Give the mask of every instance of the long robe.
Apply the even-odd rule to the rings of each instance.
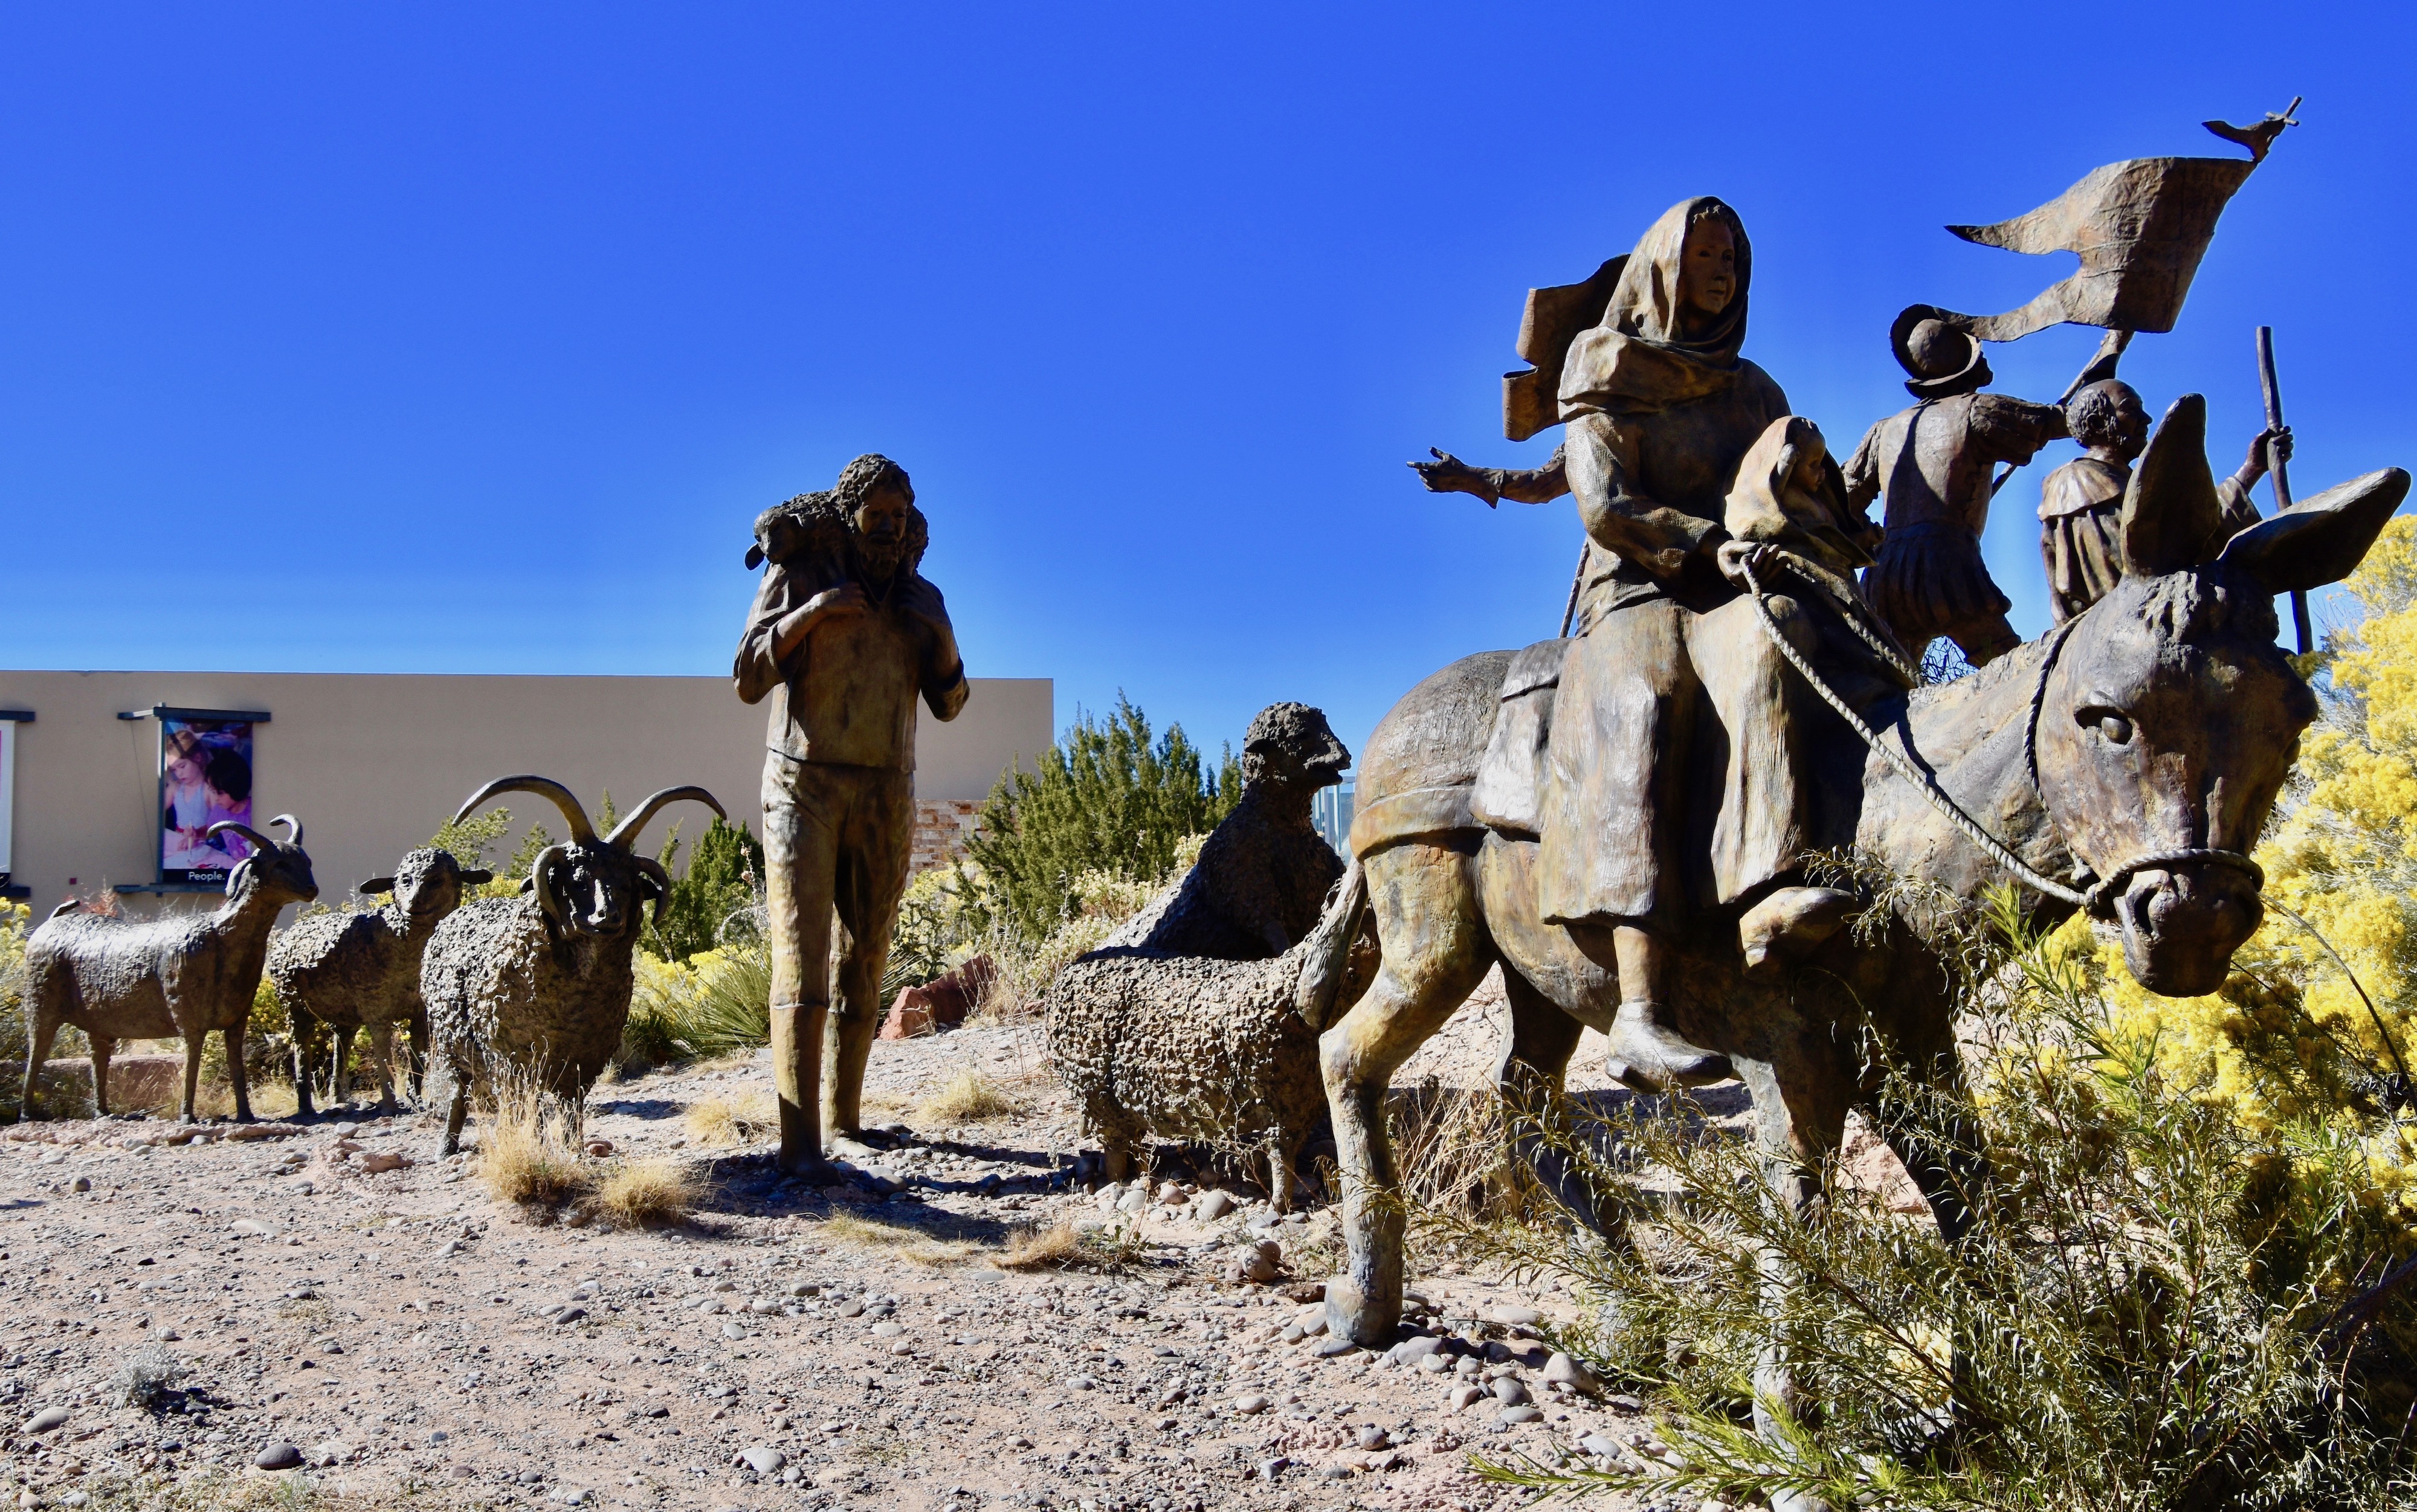
[[[1548,922],[1675,922],[1694,904],[1732,902],[1789,869],[1802,851],[1833,842],[1840,824],[1819,800],[1840,779],[1822,764],[1820,707],[1763,634],[1753,607],[1716,570],[1725,498],[1750,448],[1788,409],[1779,385],[1741,356],[1751,250],[1732,210],[1713,200],[1674,205],[1646,234],[1623,270],[1601,325],[1571,344],[1560,390],[1568,476],[1595,552],[1557,700],[1540,814],[1540,906]],[[1737,245],[1737,293],[1710,330],[1678,340],[1678,265],[1689,221],[1707,214],[1726,219]],[[1772,605],[1791,639],[1809,651],[1824,642],[1819,619],[1783,592]]]

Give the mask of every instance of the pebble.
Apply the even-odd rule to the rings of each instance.
[[[1489,1321],[1506,1326],[1534,1326],[1541,1319],[1541,1313],[1533,1308],[1504,1305],[1488,1309],[1486,1316]]]
[[[1524,1384],[1515,1378],[1506,1376],[1496,1380],[1492,1385],[1492,1396],[1507,1407],[1517,1407],[1528,1403],[1531,1399]]]
[[[52,1406],[35,1414],[24,1424],[24,1431],[37,1434],[47,1432],[63,1425],[69,1419],[69,1409],[64,1406]]]
[[[1465,1385],[1454,1389],[1451,1395],[1452,1409],[1456,1412],[1464,1411],[1476,1402],[1485,1398],[1487,1394],[1474,1386]]]
[[[1171,1180],[1162,1183],[1157,1193],[1157,1200],[1160,1204],[1172,1206],[1183,1204],[1189,1198],[1179,1183]]]
[[[1062,1384],[1068,1389],[1087,1391],[1098,1389],[1099,1382],[1091,1376],[1079,1374],[1066,1379]]]
[[[759,1445],[739,1452],[733,1464],[743,1464],[761,1476],[770,1476],[778,1474],[787,1463],[786,1456],[776,1448]]]
[[[1542,1376],[1547,1384],[1562,1384],[1591,1395],[1600,1390],[1602,1383],[1593,1370],[1583,1362],[1564,1352],[1556,1352],[1548,1358]]]
[[[1588,1453],[1600,1459],[1617,1460],[1622,1457],[1620,1448],[1614,1441],[1599,1433],[1586,1435],[1578,1440],[1578,1447]]]
[[[1147,1190],[1137,1186],[1133,1189],[1125,1193],[1115,1204],[1115,1211],[1126,1214],[1139,1213],[1150,1204]]]
[[[1358,1346],[1345,1337],[1337,1336],[1321,1339],[1311,1351],[1314,1356],[1324,1358],[1338,1356],[1357,1351]]]
[[[255,1468],[265,1471],[279,1471],[299,1467],[303,1462],[303,1453],[294,1444],[281,1441],[270,1443],[260,1451],[253,1462]]]
[[[330,1439],[314,1445],[308,1455],[308,1460],[312,1465],[324,1468],[342,1464],[350,1459],[355,1452],[352,1446],[339,1440]]]
[[[746,1338],[746,1330],[739,1324],[734,1322],[726,1322],[722,1326],[722,1333],[724,1338],[735,1340]]]
[[[871,1331],[873,1337],[882,1338],[894,1338],[904,1335],[906,1331],[905,1326],[893,1321],[885,1321],[873,1324]]]
[[[84,1176],[76,1176],[69,1184],[69,1191],[76,1193],[88,1193],[92,1188],[92,1184],[89,1178]]]
[[[1223,1217],[1234,1210],[1236,1203],[1231,1195],[1220,1189],[1211,1189],[1199,1194],[1193,1201],[1193,1216],[1204,1221],[1213,1221]]]
[[[1438,1353],[1431,1353],[1418,1358],[1417,1367],[1424,1372],[1435,1374],[1450,1373],[1454,1368],[1454,1362]]]
[[[1387,1352],[1387,1358],[1395,1364],[1413,1365],[1437,1357],[1443,1345],[1443,1340],[1437,1337],[1421,1335],[1412,1337],[1397,1343]]]
[[[584,1308],[576,1306],[567,1306],[562,1308],[553,1315],[552,1321],[558,1325],[574,1323],[585,1318],[588,1314]]]
[[[1251,1393],[1237,1397],[1231,1404],[1236,1413],[1245,1415],[1254,1415],[1266,1412],[1270,1405],[1269,1398],[1260,1394]]]
[[[1505,1408],[1498,1415],[1498,1420],[1504,1424],[1515,1425],[1537,1421],[1543,1416],[1542,1410],[1531,1405],[1516,1405]]]

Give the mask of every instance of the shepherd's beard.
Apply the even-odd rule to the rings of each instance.
[[[885,547],[861,536],[854,536],[852,539],[852,548],[859,567],[865,575],[876,581],[885,582],[893,577],[902,565],[905,554],[905,545],[903,541]]]

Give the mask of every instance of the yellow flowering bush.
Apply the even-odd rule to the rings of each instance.
[[[2303,916],[2347,963],[2356,982],[2309,931],[2275,907],[2236,960],[2236,970],[2218,993],[2196,999],[2157,998],[2132,982],[2112,942],[2095,940],[2086,918],[2068,922],[2056,943],[2089,954],[2118,1021],[2156,1036],[2161,1059],[2202,1086],[2201,1096],[2258,1130],[2295,1130],[2310,1146],[2339,1154],[2344,1141],[2364,1157],[2377,1204],[2396,1229],[2417,1232],[2417,1131],[2378,1117],[2382,1075],[2398,1071],[2417,1042],[2417,517],[2396,517],[2346,586],[2365,612],[2357,626],[2330,634],[2320,659],[2321,718],[2304,736],[2295,773],[2257,854],[2266,872],[2265,897]]]

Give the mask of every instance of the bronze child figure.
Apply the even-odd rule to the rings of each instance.
[[[1934,318],[1910,319],[1926,307],[1915,306],[1901,316],[1891,333],[1892,348],[1909,377],[1905,386],[1919,402],[1871,426],[1845,470],[1849,498],[1859,511],[1876,498],[1883,498],[1886,536],[1875,566],[1863,578],[1863,597],[1917,658],[1935,638],[1949,637],[1976,668],[2021,643],[2006,616],[2011,605],[1982,560],[1981,546],[1998,462],[2026,463],[2041,446],[2066,434],[2065,416],[2057,407],[1982,391],[1993,376],[1977,339]]]
[[[2102,597],[2124,576],[2121,517],[2134,462],[2143,451],[2150,431],[2149,415],[2138,394],[2126,383],[2110,378],[2083,387],[2065,406],[2071,437],[2086,448],[2084,455],[2053,470],[2044,478],[2038,514],[2042,523],[2041,547],[2058,624],[2070,620]],[[2267,445],[2274,443],[2283,461],[2291,456],[2291,438],[2288,427],[2261,431],[2251,443],[2242,468],[2216,487],[2224,537],[2257,522],[2259,517],[2248,492],[2267,471]]]
[[[878,996],[910,857],[917,697],[942,721],[956,718],[968,694],[958,645],[939,591],[917,571],[929,533],[905,471],[888,458],[867,454],[846,464],[832,491],[795,498],[759,520],[748,565],[769,559],[734,660],[737,692],[750,703],[771,698],[763,795],[772,975],[770,1025],[781,1124],[780,1168],[811,1177],[825,1175],[824,1136],[861,1136],[861,1081],[882,1006]],[[829,979],[833,912],[841,930],[836,1002]],[[826,1054],[825,1017],[836,1018]]]

